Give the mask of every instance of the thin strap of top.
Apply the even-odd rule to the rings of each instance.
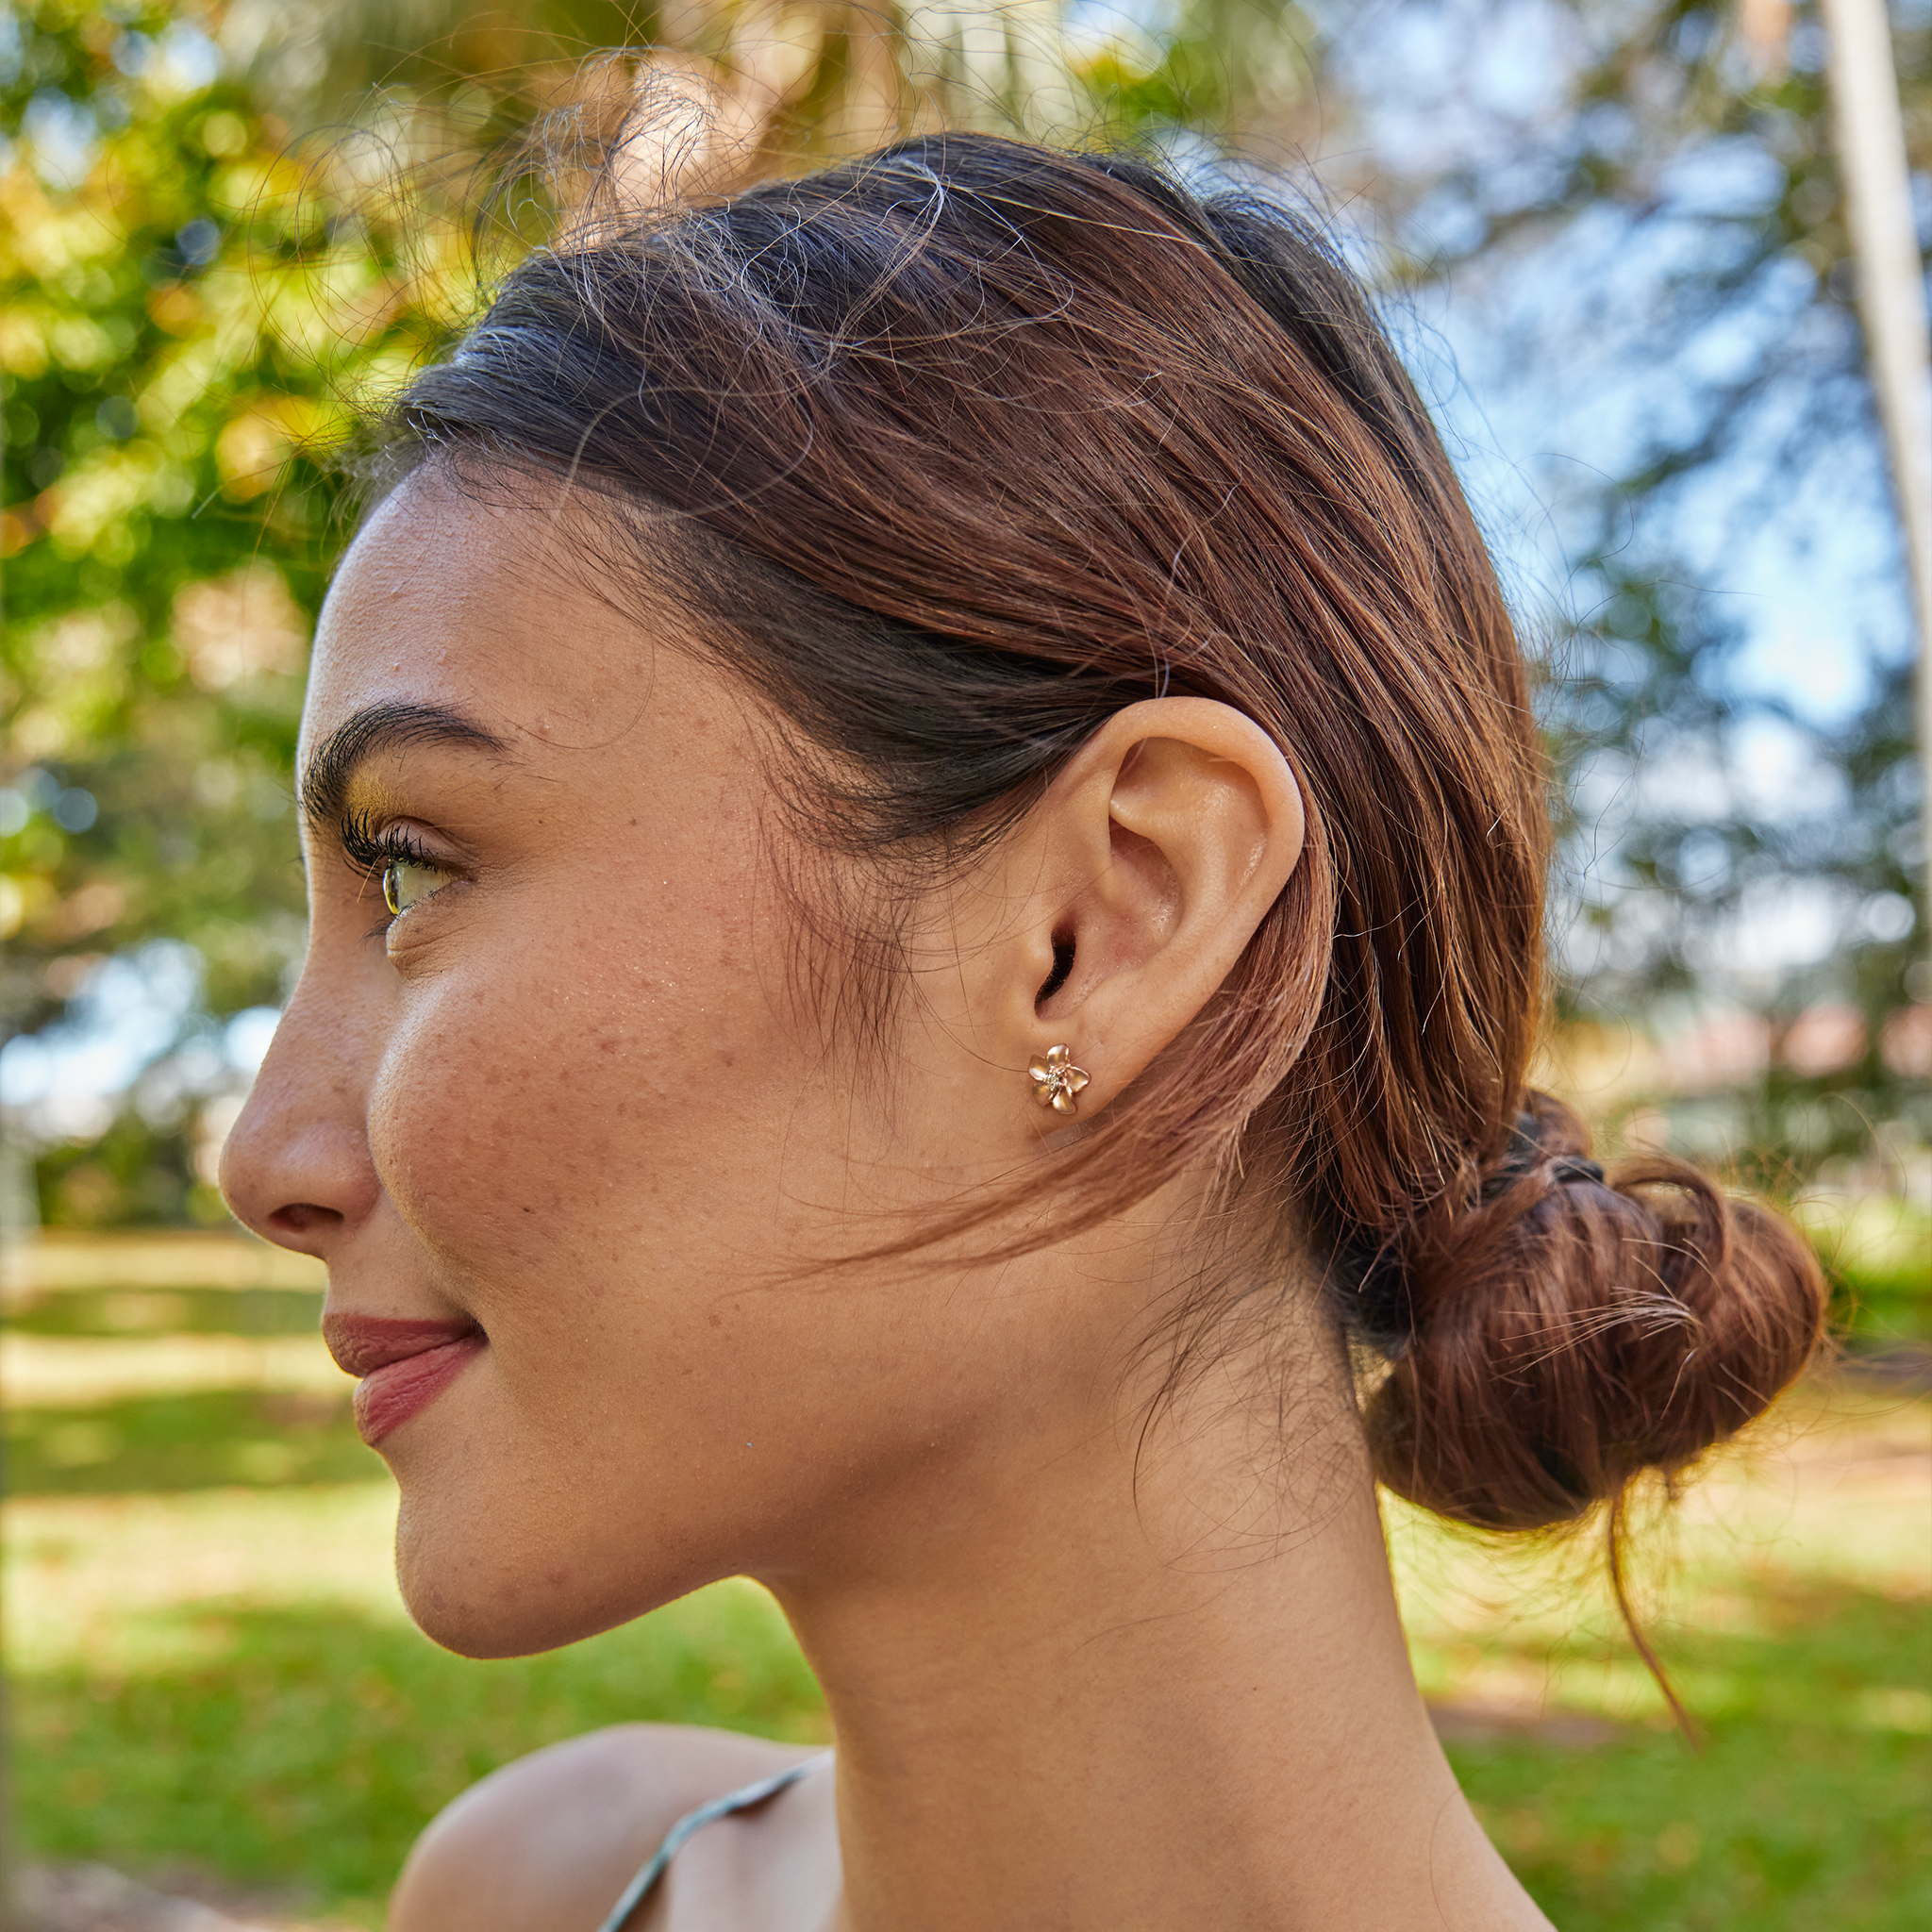
[[[659,1879],[675,1853],[696,1831],[718,1819],[762,1803],[832,1759],[829,1751],[800,1761],[776,1774],[702,1805],[683,1816],[674,1825],[656,1853],[630,1882],[598,1932],[621,1932]]]

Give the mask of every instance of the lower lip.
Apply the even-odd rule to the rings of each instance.
[[[487,1343],[481,1335],[468,1335],[375,1370],[361,1378],[353,1400],[358,1425],[363,1441],[372,1447],[431,1403]]]

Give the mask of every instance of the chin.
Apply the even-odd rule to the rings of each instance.
[[[414,1588],[405,1584],[401,1594],[416,1626],[437,1645],[459,1657],[475,1660],[493,1660],[526,1657],[564,1646],[574,1640],[569,1632],[551,1629],[525,1618],[492,1616],[486,1607],[441,1590]]]
[[[623,1578],[597,1574],[560,1551],[525,1549],[471,1529],[457,1530],[405,1499],[397,1518],[395,1576],[405,1606],[420,1629],[437,1644],[459,1656],[482,1661],[525,1657],[563,1647],[632,1621],[714,1578],[654,1577],[636,1569]]]

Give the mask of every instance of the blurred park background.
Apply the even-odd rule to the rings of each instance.
[[[0,7],[0,359],[5,747],[0,756],[0,1208],[6,1254],[7,1618],[18,1841],[43,1913],[72,1925],[162,1923],[114,1870],[256,1924],[371,1926],[408,1839],[436,1807],[503,1758],[598,1722],[659,1716],[817,1737],[818,1699],[774,1611],[749,1585],[724,1586],[591,1644],[520,1664],[459,1663],[409,1629],[388,1576],[391,1493],[314,1333],[320,1277],[227,1226],[214,1168],[303,946],[290,768],[308,642],[344,514],[330,455],[356,409],[438,349],[566,192],[517,143],[541,113],[593,138],[645,75],[705,107],[660,144],[666,177],[708,192],[944,123],[1155,143],[1190,170],[1230,166],[1312,191],[1375,288],[1492,540],[1537,657],[1563,803],[1556,1012],[1543,1073],[1619,1149],[1669,1144],[1790,1204],[1831,1269],[1844,1361],[1808,1383],[1648,1541],[1643,1589],[1658,1643],[1710,1739],[1695,1757],[1670,1732],[1583,1547],[1506,1556],[1391,1512],[1419,1669],[1467,1784],[1506,1853],[1568,1930],[1924,1926],[1932,1910],[1932,983],[1911,704],[1912,611],[1866,363],[1820,15],[1788,0],[1072,0],[860,6],[825,1],[11,0]],[[1891,20],[1922,252],[1932,242],[1932,0],[1893,0]]]

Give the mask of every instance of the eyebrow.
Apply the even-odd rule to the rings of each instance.
[[[507,742],[457,709],[439,706],[392,702],[365,707],[331,732],[307,761],[297,789],[301,810],[312,827],[325,828],[341,824],[350,788],[360,767],[378,753],[426,744],[458,745],[498,757],[509,755]]]

